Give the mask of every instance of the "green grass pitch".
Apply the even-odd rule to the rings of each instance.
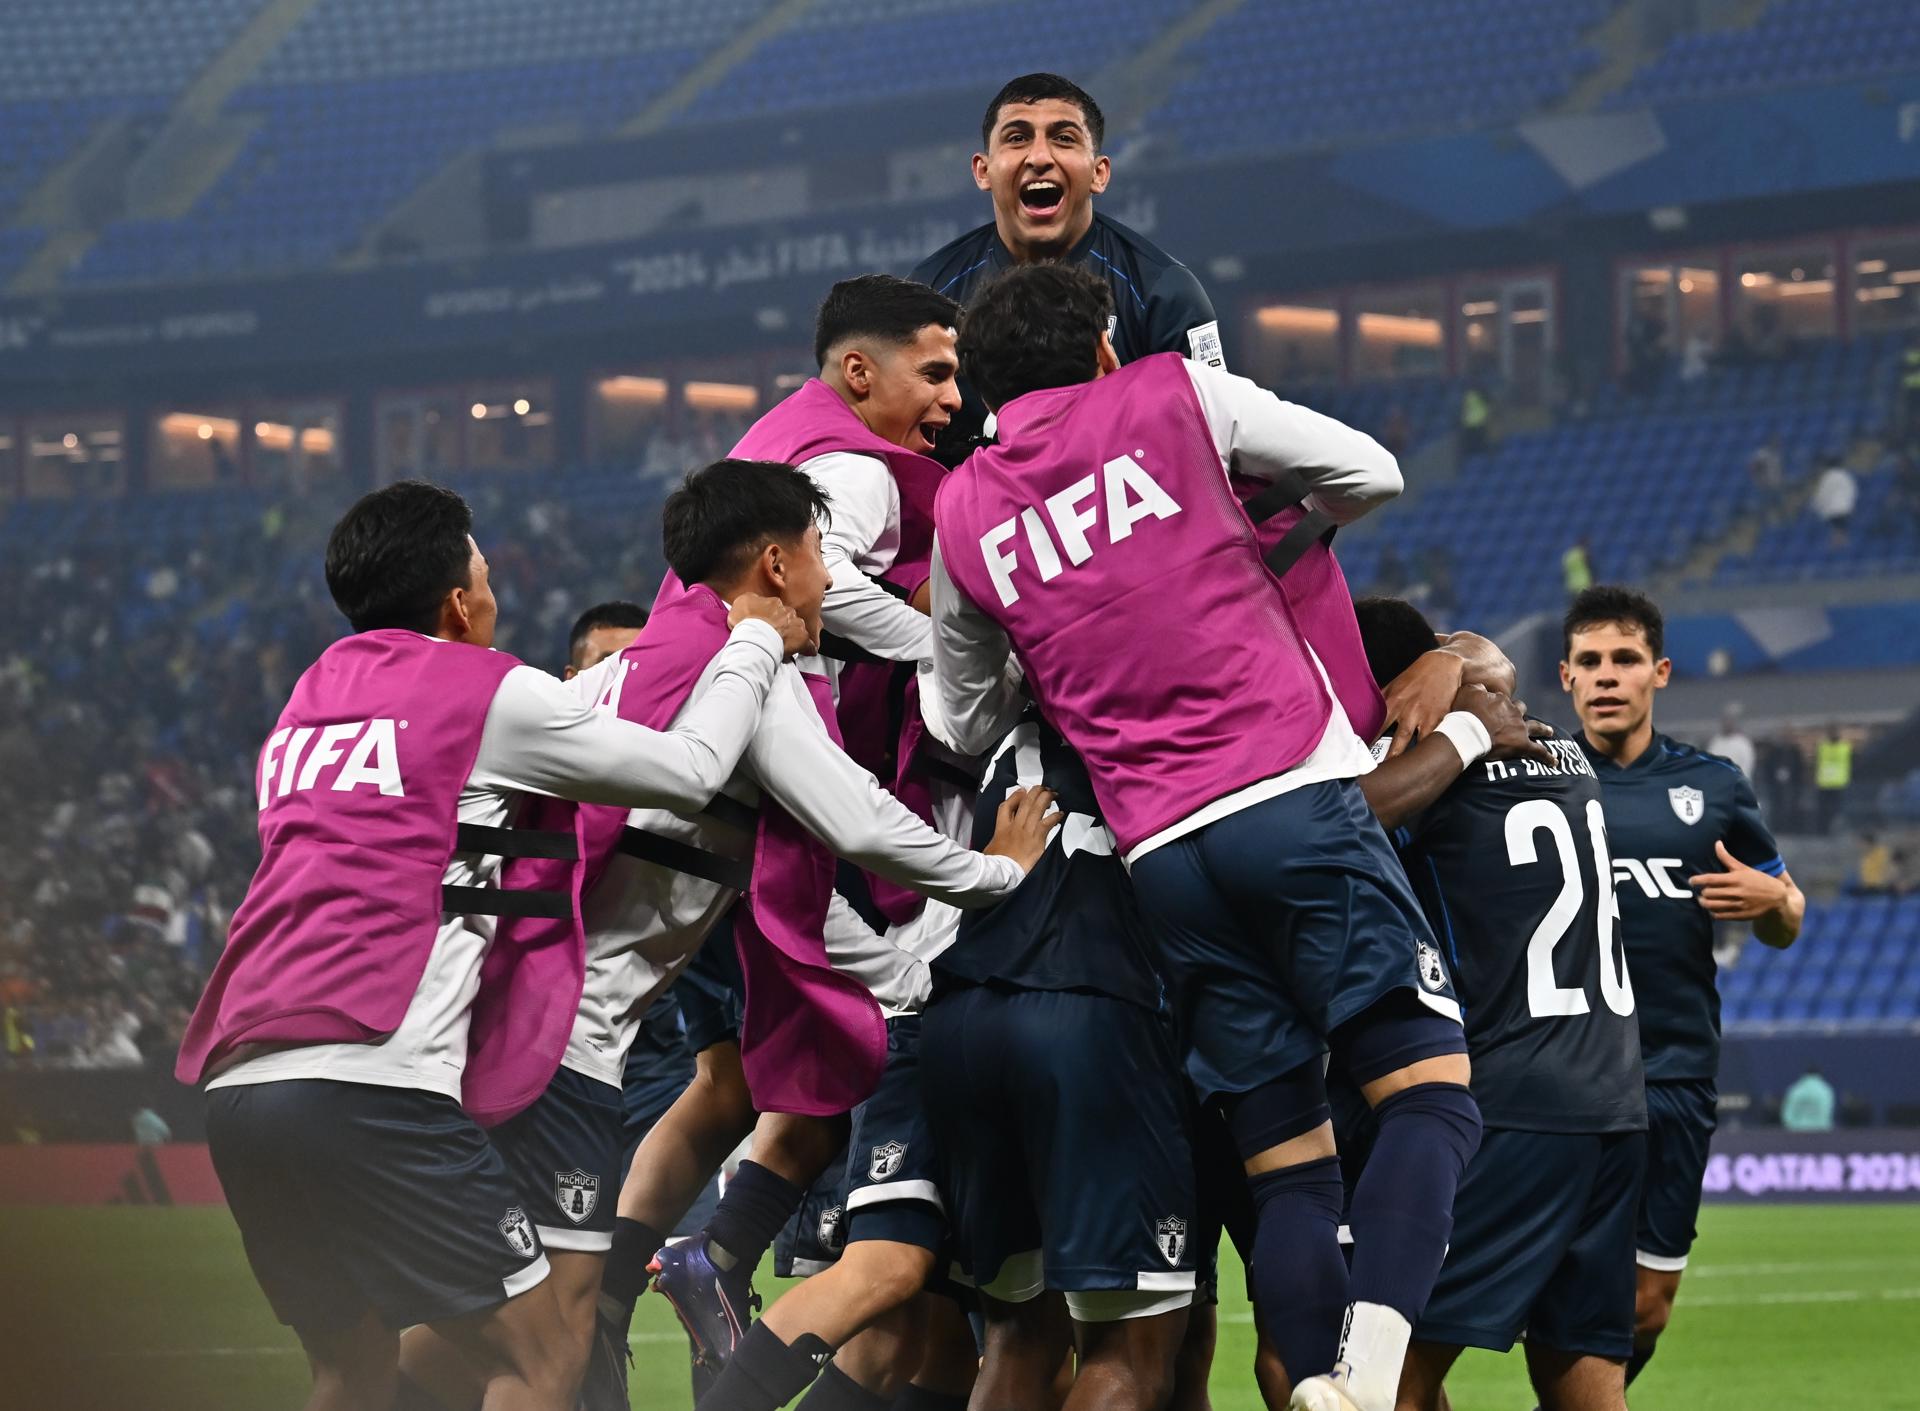
[[[274,1323],[246,1268],[237,1233],[223,1209],[0,1210],[4,1228],[0,1313],[0,1404],[33,1411],[278,1411],[303,1401],[306,1369],[291,1335]],[[1751,1411],[1755,1408],[1827,1406],[1920,1411],[1920,1206],[1709,1208],[1671,1330],[1653,1366],[1631,1394],[1636,1411]],[[689,1406],[684,1339],[662,1299],[648,1295],[635,1325],[634,1406],[678,1411]],[[1252,1330],[1236,1267],[1228,1272],[1212,1398],[1219,1411],[1252,1411],[1260,1405],[1251,1380]],[[1458,1411],[1525,1411],[1531,1404],[1519,1355],[1468,1353],[1448,1384]]]

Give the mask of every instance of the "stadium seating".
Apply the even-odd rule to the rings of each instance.
[[[1502,0],[1250,0],[1193,42],[1176,61],[1188,74],[1146,124],[1175,138],[1187,153],[1209,157],[1416,132],[1472,129],[1515,119],[1557,100],[1600,61],[1581,39],[1615,9],[1614,0],[1532,0],[1521,6]],[[1405,34],[1409,41],[1382,51],[1380,33]]]
[[[1845,579],[1920,572],[1920,512],[1899,502],[1897,481],[1892,471],[1885,468],[1860,478],[1860,494],[1849,535],[1839,540],[1808,508],[1786,522],[1766,528],[1749,554],[1728,554],[1718,565],[1713,582],[1727,586],[1787,580]]]
[[[1912,69],[1920,60],[1920,27],[1910,0],[1776,0],[1750,29],[1681,35],[1606,104],[1614,108],[1807,83],[1866,78]]]
[[[1788,951],[1775,951],[1754,942],[1745,946],[1735,964],[1720,971],[1724,1026],[1730,1031],[1885,1026],[1907,1027],[1920,1022],[1920,894],[1903,897],[1842,895],[1830,901],[1810,903],[1800,941]]]
[[[873,102],[905,94],[967,89],[987,92],[1012,73],[1045,69],[1084,77],[1145,44],[1189,8],[1182,0],[1111,0],[1096,7],[1036,8],[1015,3],[981,3],[977,0],[851,0],[813,8],[795,27],[770,38],[702,94],[677,121],[685,125],[750,116]]]

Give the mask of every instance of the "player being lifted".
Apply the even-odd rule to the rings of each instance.
[[[977,452],[942,484],[933,576],[935,677],[941,715],[961,750],[991,745],[1023,708],[1006,668],[1015,652],[1035,701],[1083,758],[1155,934],[1197,1088],[1224,1108],[1259,1206],[1252,1274],[1302,1407],[1382,1411],[1393,1403],[1410,1330],[1441,1263],[1456,1183],[1480,1136],[1461,1024],[1431,932],[1354,780],[1373,766],[1327,679],[1351,663],[1322,664],[1263,562],[1251,525],[1228,486],[1228,463],[1268,480],[1292,473],[1333,522],[1351,521],[1400,491],[1398,467],[1372,439],[1209,366],[1161,354],[1120,369],[1106,330],[1111,302],[1106,284],[1067,264],[1010,269],[974,299],[960,342],[964,371],[999,418],[999,445]],[[1378,1112],[1383,1159],[1372,1163],[1354,1198],[1355,1259],[1350,1280],[1336,1240],[1342,1190],[1321,1069],[1327,1043]]]
[[[1783,949],[1798,938],[1806,900],[1787,872],[1748,781],[1736,765],[1655,731],[1653,697],[1670,679],[1661,611],[1646,595],[1618,586],[1595,586],[1577,594],[1564,619],[1561,679],[1581,723],[1580,741],[1602,785],[1623,938],[1633,981],[1647,1083],[1648,1155],[1638,1217],[1636,1326],[1628,1382],[1647,1364],[1668,1321],[1693,1240],[1711,1134],[1716,1121],[1720,1010],[1712,942],[1716,921],[1749,923],[1760,942]]]
[[[1533,740],[1522,708],[1508,696],[1468,688],[1433,733],[1362,779],[1371,807],[1392,834],[1411,882],[1443,946],[1464,1007],[1475,1094],[1487,1130],[1456,1196],[1449,1253],[1416,1328],[1398,1393],[1401,1411],[1438,1411],[1445,1374],[1465,1346],[1507,1351],[1523,1332],[1529,1372],[1544,1411],[1625,1411],[1623,1367],[1631,1349],[1634,1307],[1632,1248],[1647,1119],[1632,988],[1616,932],[1606,829],[1598,781],[1575,742]],[[1383,688],[1430,650],[1435,636],[1420,612],[1405,601],[1372,597],[1355,605],[1370,665]],[[1350,1090],[1335,1104],[1343,1161],[1350,1173],[1363,1169],[1369,1119]]]

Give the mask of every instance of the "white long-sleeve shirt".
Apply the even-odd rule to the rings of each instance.
[[[976,853],[921,822],[829,738],[798,667],[783,668],[769,693],[739,769],[723,792],[748,806],[758,806],[764,792],[834,852],[865,869],[957,907],[988,906],[1014,890],[1025,873],[1013,859]],[[566,1066],[615,1085],[638,1018],[690,959],[738,892],[733,888],[618,852],[582,903],[588,938],[588,981],[565,1061]],[[910,1008],[926,990],[924,956],[872,931],[837,897],[827,920],[828,953],[834,965],[858,977],[890,1009]],[[729,859],[751,858],[754,834],[706,815],[687,817],[663,809],[635,809],[629,824]],[[569,685],[604,709],[615,709],[628,667],[614,657],[575,678]],[[690,697],[689,712],[708,687],[711,666]]]
[[[1205,364],[1185,361],[1181,365],[1194,385],[1224,476],[1234,472],[1267,482],[1289,473],[1299,473],[1308,490],[1308,502],[1338,524],[1349,524],[1401,492],[1403,483],[1395,458],[1369,436],[1327,416],[1281,400],[1248,379]],[[961,591],[946,571],[936,535],[930,580],[933,627],[932,668],[922,676],[923,712],[929,727],[953,749],[982,753],[1017,722],[1026,704],[1019,691],[1020,673],[1004,629]],[[1129,864],[1161,845],[1263,800],[1310,783],[1360,776],[1374,767],[1370,751],[1356,735],[1322,668],[1320,674],[1333,711],[1316,749],[1290,770],[1214,801],[1133,847],[1125,858]]]
[[[732,774],[754,732],[784,652],[778,633],[766,623],[741,623],[709,669],[710,688],[662,734],[591,708],[558,680],[530,666],[516,666],[504,676],[490,706],[472,770],[459,795],[456,814],[460,823],[504,827],[519,796],[528,792],[614,805],[646,804],[689,811],[704,807]],[[243,1045],[207,1087],[310,1078],[424,1089],[458,1099],[467,1055],[469,1013],[497,920],[496,916],[444,916],[419,984],[399,1027],[381,1042],[304,1045]],[[443,876],[447,886],[492,886],[503,862],[499,857],[456,853]]]
[[[848,452],[835,452],[810,459],[799,467],[826,494],[830,505],[829,522],[822,528],[822,554],[832,576],[821,614],[826,628],[877,655],[894,661],[913,662],[928,659],[931,647],[931,619],[873,581],[895,565],[901,542],[901,504],[899,490],[884,459]]]

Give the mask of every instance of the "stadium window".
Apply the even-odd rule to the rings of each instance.
[[[68,413],[35,415],[26,421],[22,449],[25,459],[23,491],[28,498],[58,498],[78,494],[111,495],[124,491],[126,480],[124,457],[124,420],[118,413]]]
[[[1357,291],[1350,304],[1354,312],[1353,377],[1363,380],[1439,375],[1446,369],[1446,291],[1440,284]]]
[[[1783,355],[1795,339],[1832,338],[1838,331],[1838,305],[1832,244],[1826,243],[1742,251],[1735,269],[1736,326],[1754,356],[1765,358]]]
[[[198,489],[235,484],[244,479],[241,458],[241,419],[235,410],[181,409],[155,415],[150,426],[147,456],[147,481],[151,488],[165,490]]]
[[[1340,318],[1337,300],[1333,295],[1299,295],[1280,302],[1257,306],[1252,312],[1247,343],[1250,375],[1263,385],[1285,387],[1338,381],[1340,374]]]
[[[388,394],[379,399],[376,410],[376,447],[379,481],[383,484],[412,476],[434,478],[462,467],[465,429],[473,399],[453,389]]]
[[[543,381],[477,388],[471,398],[468,466],[481,470],[547,468],[554,464],[553,397],[551,385]]]
[[[762,380],[758,357],[740,356],[683,365],[678,390],[677,428],[683,469],[724,456],[739,440],[764,404],[761,388]]]
[[[588,427],[590,454],[600,465],[628,465],[644,468],[652,442],[665,430],[669,404],[669,384],[666,376],[641,372],[624,372],[603,376],[591,385],[588,401]]]
[[[285,485],[300,493],[318,477],[331,477],[341,469],[341,415],[337,402],[259,403],[248,410],[251,421],[251,470],[256,477],[271,485]]]
[[[1911,233],[1860,238],[1852,246],[1852,325],[1855,330],[1869,333],[1920,327],[1920,231]]]
[[[1705,254],[1658,262],[1633,263],[1622,268],[1618,326],[1622,367],[1631,362],[1636,348],[1644,359],[1683,358],[1691,345],[1702,357],[1718,350],[1722,342],[1721,281],[1717,257]]]
[[[1554,344],[1553,287],[1550,275],[1539,273],[1526,275],[1473,277],[1458,285],[1457,333],[1461,374],[1484,383],[1498,379],[1505,387],[1509,404],[1538,405],[1546,393]]]

